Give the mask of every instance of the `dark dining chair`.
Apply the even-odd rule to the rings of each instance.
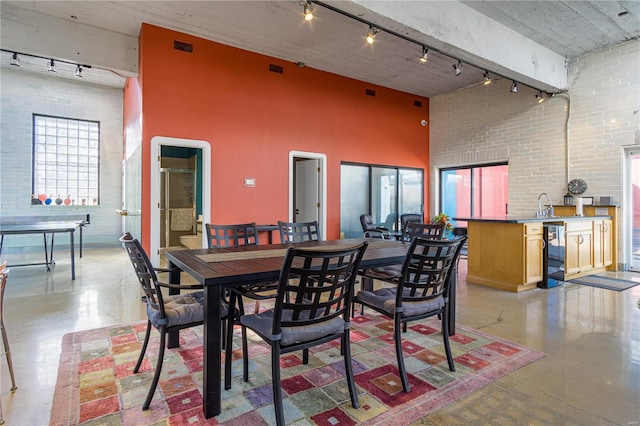
[[[285,421],[282,400],[280,369],[280,359],[281,355],[300,350],[307,354],[309,348],[337,339],[341,340],[341,353],[344,359],[345,371],[352,407],[360,408],[352,368],[350,345],[350,310],[353,294],[353,286],[361,260],[368,244],[364,242],[357,245],[338,249],[326,250],[299,248],[289,248],[282,266],[274,308],[261,313],[241,316],[240,321],[242,325],[253,331],[271,347],[271,360],[273,399],[277,425],[284,425]],[[242,357],[248,357],[246,350]]]
[[[144,294],[142,298],[145,303],[148,320],[145,336],[141,351],[133,372],[138,373],[143,361],[147,348],[152,328],[156,328],[160,334],[159,352],[154,375],[142,409],[148,409],[160,378],[166,344],[166,335],[172,331],[202,325],[204,316],[203,299],[203,291],[164,296],[161,289],[186,290],[202,289],[201,285],[182,285],[159,282],[156,271],[169,272],[169,270],[154,268],[139,241],[129,233],[125,233],[120,239],[131,261]],[[228,316],[228,306],[222,302],[221,314],[224,319]]]
[[[286,243],[310,241],[317,241],[321,240],[321,236],[319,224],[317,221],[303,222],[288,222],[278,221],[278,225],[279,229],[281,242]]]
[[[205,224],[209,248],[220,248],[259,245],[259,240],[256,222],[240,224]],[[243,298],[252,299],[255,303],[254,312],[259,312],[261,301],[274,298],[278,282],[270,281],[242,285],[226,290],[230,312],[238,311],[240,316],[245,313]],[[223,334],[225,353],[225,389],[231,389],[231,374],[233,350],[233,326],[241,324],[237,321],[228,319],[226,329]],[[242,346],[243,353],[248,353],[246,329],[241,326]],[[248,377],[248,363],[244,357],[243,372],[244,377]]]
[[[406,372],[402,347],[402,332],[408,322],[415,321],[434,316],[440,316],[442,334],[449,370],[456,371],[449,343],[448,310],[454,308],[449,306],[449,287],[452,283],[455,266],[466,237],[450,240],[435,240],[416,236],[412,241],[401,269],[401,275],[393,280],[395,287],[386,287],[373,291],[360,290],[354,299],[354,303],[359,303],[370,308],[394,321],[394,339],[398,366],[404,392],[409,392],[410,388]]]
[[[390,239],[391,232],[389,228],[378,226],[375,225],[373,221],[372,216],[368,214],[364,214],[360,216],[360,220],[363,230],[363,234],[365,238],[373,238]]]
[[[424,217],[422,214],[410,213],[405,213],[400,216],[401,226],[400,230],[404,232],[407,223],[411,222],[418,223],[424,223]]]

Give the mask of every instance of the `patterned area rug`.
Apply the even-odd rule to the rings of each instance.
[[[302,365],[301,353],[281,357],[284,405],[287,424],[347,425],[360,424],[408,424],[429,414],[519,368],[545,356],[541,352],[458,325],[456,336],[450,337],[457,372],[449,371],[444,353],[439,320],[413,324],[403,336],[403,345],[411,388],[411,393],[403,393],[396,365],[391,321],[372,313],[354,318],[352,328],[352,356],[361,409],[352,409],[344,376],[344,366],[337,341],[311,349],[309,365]],[[250,382],[242,381],[241,350],[235,350],[232,390],[223,392],[222,414],[205,422],[202,413],[202,328],[181,331],[180,348],[167,351],[159,385],[149,411],[140,410],[152,377],[157,355],[159,336],[154,331],[141,374],[132,373],[143,340],[146,322],[66,334],[64,338],[50,425],[84,424],[131,425],[190,425],[199,423],[241,425],[275,424],[272,400],[269,348],[250,333]],[[240,342],[238,329],[235,343]]]

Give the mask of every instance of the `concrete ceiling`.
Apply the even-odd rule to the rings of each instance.
[[[2,67],[7,67],[12,50],[41,57],[21,56],[21,70],[47,74],[46,64],[50,58],[91,65],[91,69],[84,69],[84,82],[123,87],[124,77],[137,75],[137,39],[142,22],[167,28],[291,62],[414,94],[429,97],[449,92],[481,82],[484,71],[489,70],[493,77],[513,79],[533,88],[551,92],[565,90],[566,74],[565,60],[595,50],[607,48],[640,37],[640,1],[371,1],[361,0],[320,3],[314,1],[315,19],[309,23],[303,20],[299,1],[3,1],[0,46],[10,52],[2,52]],[[379,32],[373,47],[364,42],[368,22],[390,31]],[[73,78],[74,65],[58,63],[58,72],[50,78]],[[431,48],[428,62],[424,65],[417,61],[422,44]],[[453,66],[457,59],[464,61],[464,73],[455,77]],[[350,17],[332,10],[333,7],[346,12]]]

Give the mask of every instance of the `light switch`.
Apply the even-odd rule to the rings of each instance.
[[[251,177],[245,177],[244,180],[244,186],[247,187],[255,187],[256,181],[256,179]]]

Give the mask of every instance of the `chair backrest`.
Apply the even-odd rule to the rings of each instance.
[[[206,229],[208,245],[208,248],[227,247],[238,246],[257,245],[259,244],[258,233],[256,227],[256,222],[251,223],[228,225],[210,224],[206,224]]]
[[[402,308],[404,302],[422,302],[442,296],[447,300],[449,293],[448,288],[451,281],[451,276],[454,271],[462,246],[466,240],[466,237],[447,240],[437,240],[420,237],[414,237],[402,267],[402,275],[399,281],[396,297],[396,308]]]
[[[368,244],[364,242],[357,245],[338,249],[323,250],[304,248],[292,248],[288,249],[280,274],[274,312],[272,335],[283,333],[282,344],[296,343],[296,339],[306,342],[314,340],[314,325],[332,320],[344,324],[334,318],[342,316],[342,321],[348,324],[350,319],[350,307],[352,302],[354,283],[358,273],[360,263]],[[284,328],[292,328],[289,332],[281,330]]]
[[[360,221],[363,229],[363,233],[369,230],[376,229],[376,227],[373,222],[372,216],[368,214],[364,214],[360,216]]]
[[[402,214],[400,218],[401,220],[401,229],[404,233],[407,223],[411,222],[420,223],[424,223],[424,218],[422,214],[408,213],[406,214]]]
[[[134,238],[131,234],[127,232],[119,239],[123,244],[132,264],[139,282],[144,293],[144,299],[149,307],[159,312],[159,318],[166,318],[161,289],[159,285],[156,273],[145,251],[138,240]]]
[[[310,241],[320,241],[320,233],[319,224],[317,221],[307,222],[286,222],[278,221],[281,243],[288,243]]]
[[[403,236],[405,241],[411,241],[415,237],[419,236],[423,238],[432,239],[442,239],[444,232],[445,228],[445,224],[441,223],[434,224],[430,224],[411,222],[407,222],[404,228]]]

